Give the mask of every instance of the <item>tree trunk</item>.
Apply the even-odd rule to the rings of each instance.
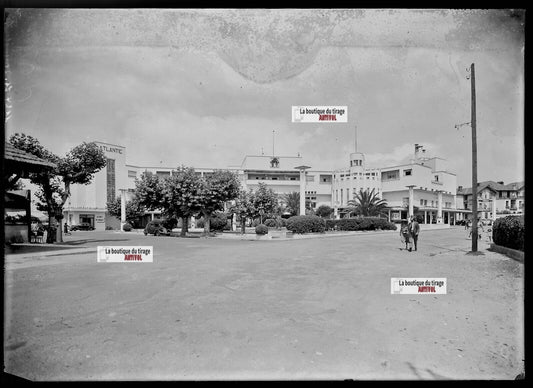
[[[182,224],[180,235],[182,237],[186,237],[186,235],[188,231],[188,217],[180,217]]]
[[[210,224],[211,218],[209,214],[203,213],[204,219],[204,232],[206,235],[210,233]]]
[[[48,226],[46,243],[52,244],[53,242],[54,244],[55,238],[56,236],[52,233],[51,233],[55,220],[55,218],[49,214],[48,215]]]
[[[246,221],[246,217],[242,217],[241,215],[241,229],[243,236],[245,233]]]

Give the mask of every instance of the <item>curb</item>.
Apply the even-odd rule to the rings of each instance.
[[[521,263],[524,263],[524,252],[510,248],[509,248],[492,243],[490,246],[489,251],[500,253],[512,259]]]
[[[35,252],[21,253],[17,254],[17,253],[6,254],[5,257],[7,259],[20,259],[33,258],[53,256],[59,256],[76,254],[80,254],[96,252],[96,247],[86,247],[84,248],[76,248],[57,250],[43,251]]]

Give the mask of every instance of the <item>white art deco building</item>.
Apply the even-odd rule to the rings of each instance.
[[[355,198],[355,193],[361,189],[374,190],[380,198],[386,200],[389,206],[389,219],[394,220],[404,219],[416,210],[423,218],[425,223],[436,223],[453,224],[464,216],[469,210],[456,208],[456,175],[446,170],[443,159],[435,157],[427,157],[419,145],[415,145],[415,153],[409,164],[379,168],[367,168],[364,153],[356,152],[350,154],[349,167],[332,171],[312,169],[312,160],[305,160],[300,156],[286,156],[246,155],[239,166],[226,167],[220,166],[209,168],[195,168],[197,173],[203,175],[210,174],[217,168],[236,172],[244,189],[256,189],[259,182],[263,182],[280,196],[286,193],[304,191],[306,200],[311,208],[327,205],[334,208],[336,217],[341,216],[349,201]],[[64,209],[65,221],[72,226],[87,221],[99,231],[107,228],[119,229],[120,221],[106,213],[106,203],[121,195],[130,198],[135,187],[135,181],[145,170],[161,176],[170,176],[175,166],[140,166],[128,163],[125,147],[96,141],[107,157],[107,166],[95,175],[93,182],[88,185],[73,185],[72,194]],[[148,217],[158,216],[157,212],[152,212]]]

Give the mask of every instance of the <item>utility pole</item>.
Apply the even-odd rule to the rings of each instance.
[[[273,150],[272,157],[275,157],[274,146],[274,136],[275,130],[272,131],[273,135],[273,145],[272,143]]]
[[[357,153],[357,125],[355,125],[354,132],[354,152]]]
[[[471,118],[472,140],[472,212],[473,216],[472,225],[472,253],[475,254],[478,250],[478,214],[477,210],[478,206],[477,197],[477,149],[476,126],[476,106],[475,83],[475,72],[474,63],[472,63],[470,69],[471,91]]]

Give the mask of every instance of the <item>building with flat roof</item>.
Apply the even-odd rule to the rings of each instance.
[[[396,221],[407,218],[409,214],[418,214],[424,223],[437,223],[452,224],[462,219],[469,209],[456,206],[456,175],[446,170],[445,159],[427,156],[423,148],[416,143],[414,157],[407,164],[377,168],[367,168],[364,153],[354,152],[350,154],[349,166],[331,171],[325,170],[313,169],[313,163],[299,155],[295,156],[246,155],[240,165],[222,168],[236,173],[244,190],[256,190],[259,183],[264,183],[281,198],[286,193],[305,191],[305,200],[312,209],[325,205],[333,207],[336,217],[341,217],[348,206],[348,201],[353,200],[358,190],[374,190],[378,197],[385,200],[389,206],[388,214],[390,221]],[[106,213],[106,204],[123,193],[128,200],[132,197],[135,186],[135,179],[140,177],[143,172],[148,171],[162,177],[171,175],[175,167],[161,166],[140,166],[126,163],[126,147],[100,142],[96,142],[106,155],[108,165],[96,174],[90,185],[73,185],[71,189],[72,194],[64,209],[65,218],[69,226],[87,222],[99,230],[120,228],[120,221]],[[194,168],[199,175],[206,175],[221,167],[215,168]],[[148,219],[158,215],[158,212],[148,212]],[[305,166],[305,172],[300,168]]]

